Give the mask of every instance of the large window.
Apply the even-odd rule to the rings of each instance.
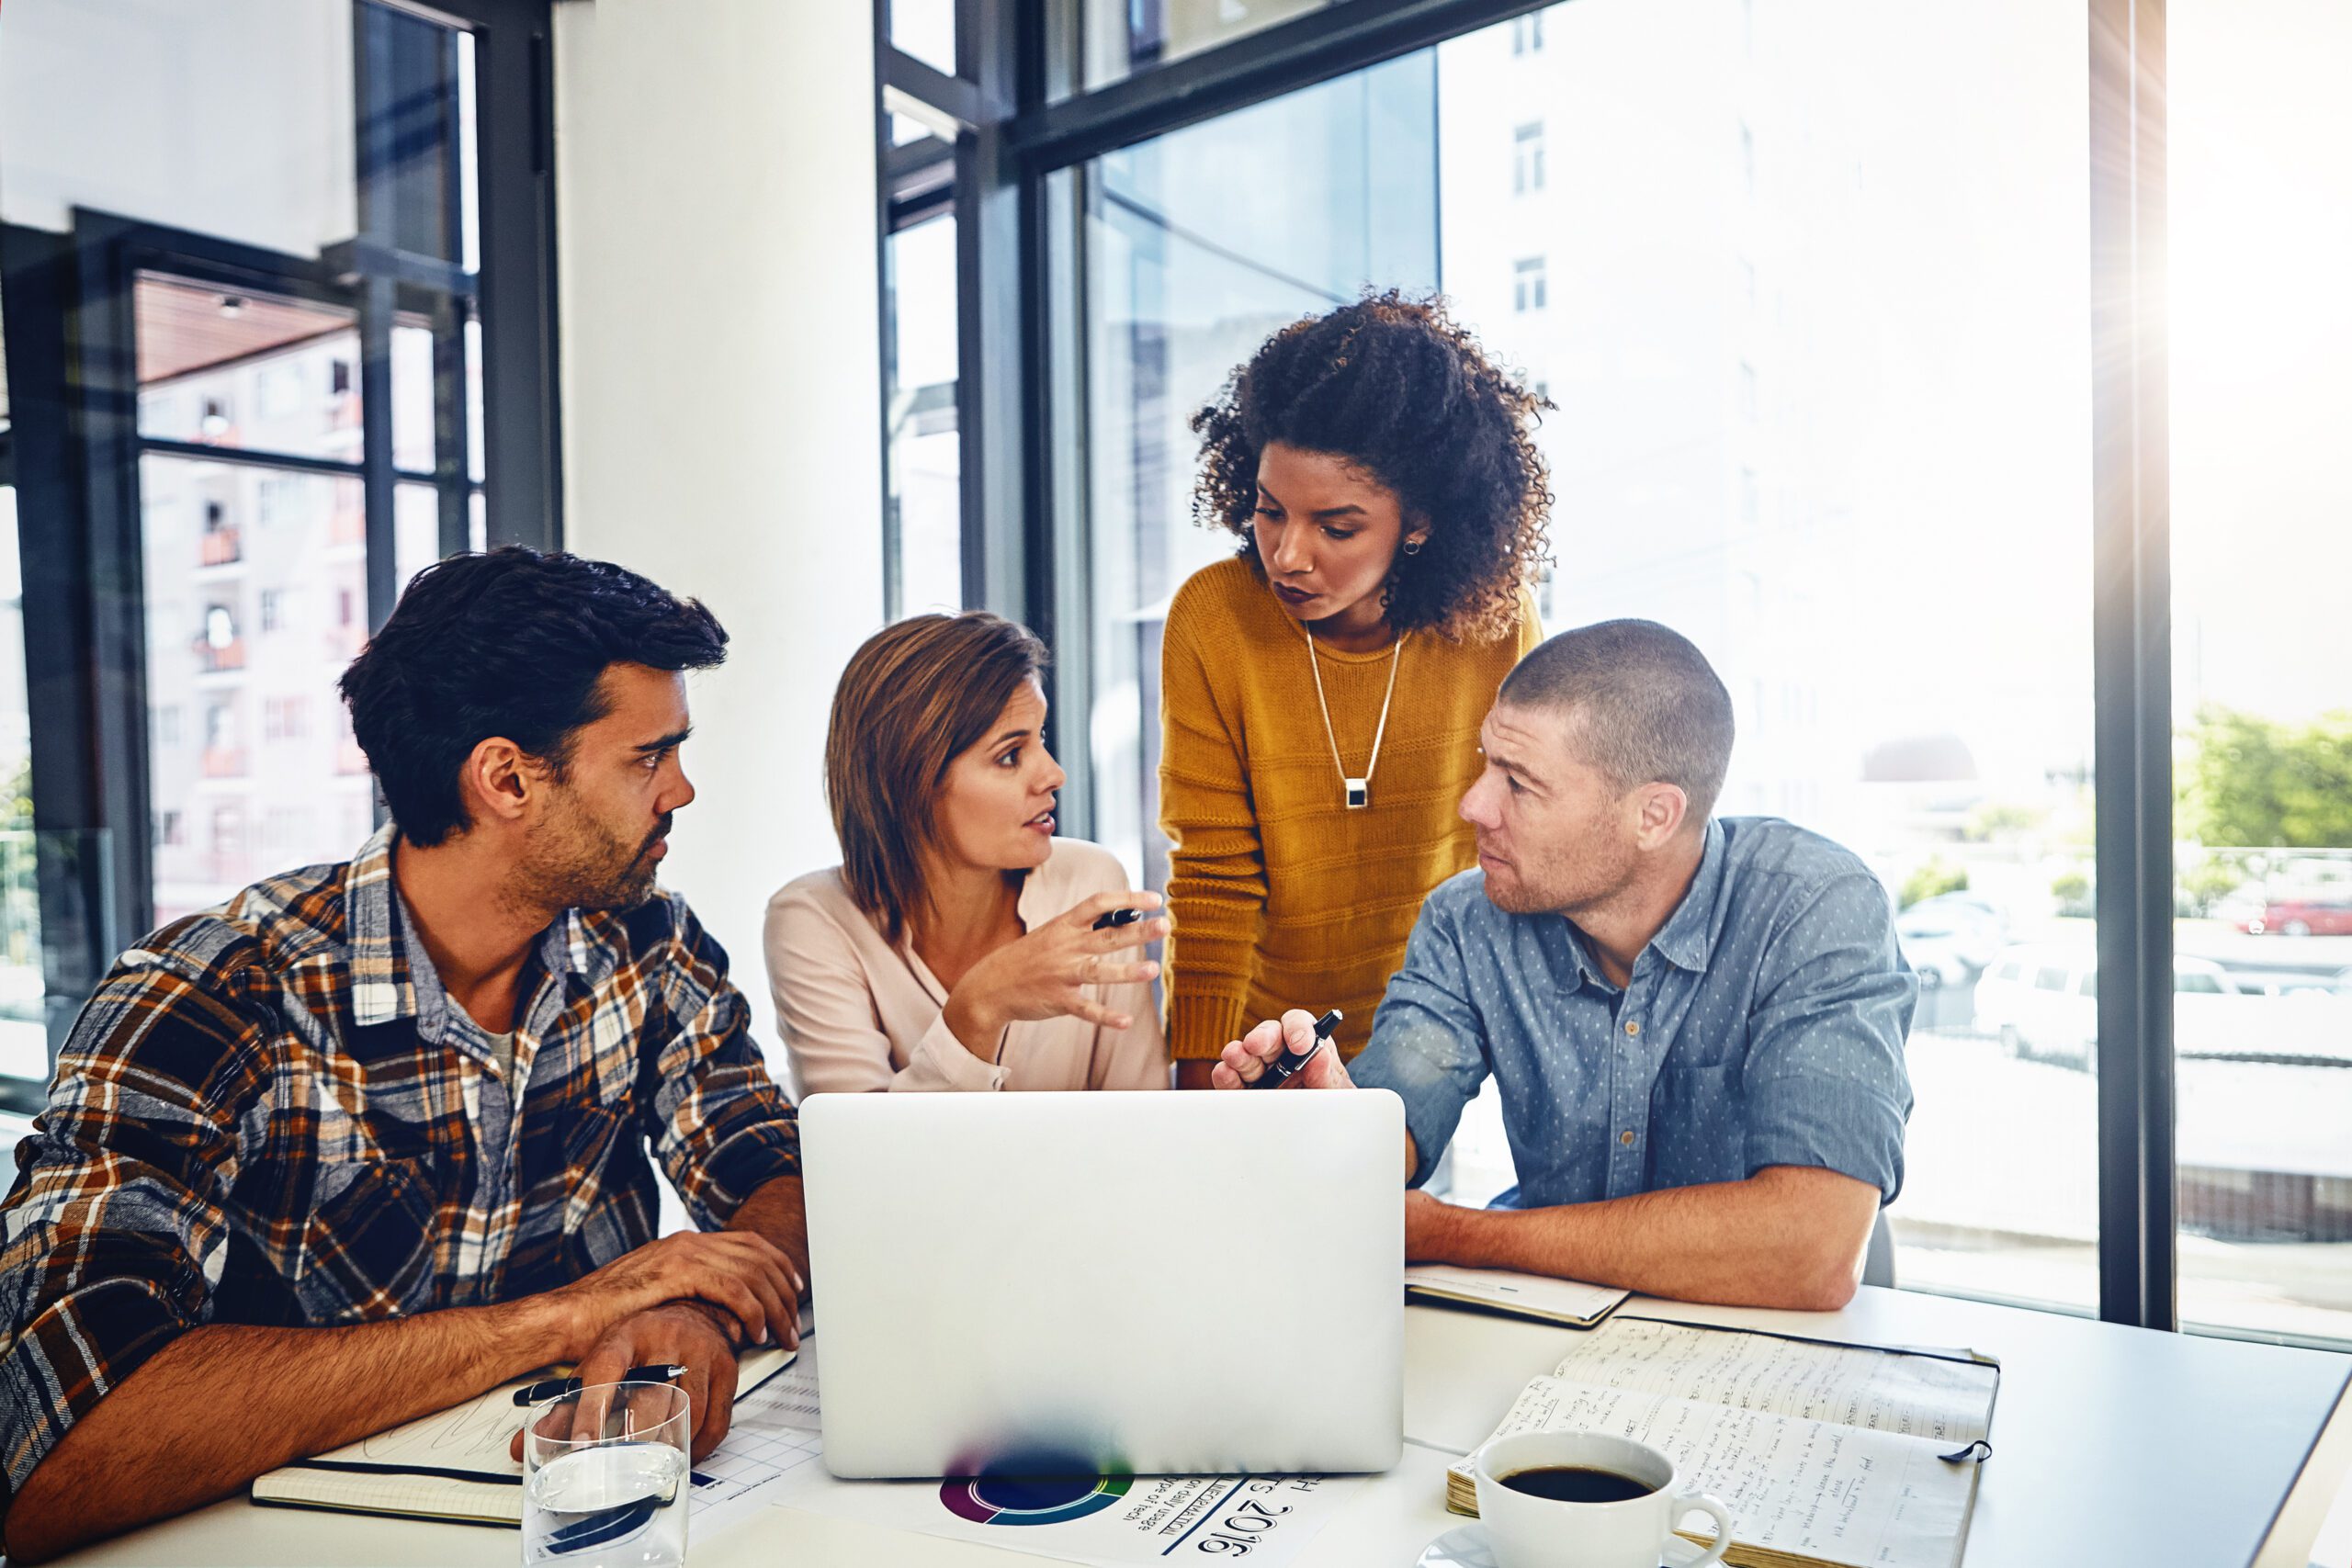
[[[2352,12],[2279,0],[2178,0],[2170,9],[2173,583],[2176,835],[2177,1128],[2180,1304],[2184,1320],[2268,1334],[2352,1338],[2352,658],[2338,621],[2352,572],[2352,483],[2340,457],[2352,418],[2352,308],[2339,279],[2352,247],[2352,110],[2338,85],[2352,70]]]
[[[964,367],[960,476],[974,599],[1026,618],[1054,640],[1057,746],[1072,773],[1063,815],[1156,883],[1156,648],[1169,594],[1229,542],[1191,524],[1192,412],[1272,327],[1381,286],[1442,286],[1488,346],[1547,399],[1557,562],[1537,596],[1548,626],[1643,614],[1685,629],[1725,674],[1742,730],[1724,809],[1782,815],[1842,839],[1879,871],[1924,993],[1907,1049],[1919,1100],[1894,1227],[1905,1282],[2238,1332],[2352,1338],[2347,984],[2352,833],[2339,818],[2352,694],[2326,632],[2344,569],[2344,310],[2346,28],[2302,0],[2177,6],[2168,44],[2160,6],[2006,0],[1962,14],[1816,0],[1585,0],[1510,15],[1483,0],[1019,5],[966,0],[990,39],[951,82],[884,51],[882,83],[955,121]],[[1474,1113],[1456,1149],[1455,1191],[1472,1198],[1510,1179],[1488,1111]]]
[[[1765,10],[1754,45],[1701,26],[1712,6],[1584,0],[1544,14],[1544,48],[1510,23],[1098,158],[1086,171],[1095,832],[1156,883],[1156,649],[1163,604],[1186,572],[1231,547],[1190,520],[1194,444],[1183,422],[1272,328],[1377,286],[1442,287],[1489,350],[1557,402],[1540,436],[1553,472],[1555,569],[1540,606],[1552,629],[1626,615],[1663,620],[1702,645],[1734,692],[1740,736],[1722,810],[1784,816],[1838,838],[1880,870],[1926,989],[1910,1047],[1919,1101],[1895,1232],[1909,1281],[2091,1307],[2097,1302],[2094,935],[2088,914],[2090,686],[2084,38],[2079,21],[2023,2],[1962,18],[1792,3]],[[1456,1193],[1479,1199],[1512,1182],[1491,1105],[1472,1116],[1455,1147]],[[1909,81],[1904,62],[1967,54],[2014,81],[1999,107]],[[1234,178],[1246,148],[1268,175]]]

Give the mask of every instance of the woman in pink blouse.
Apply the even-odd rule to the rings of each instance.
[[[1158,895],[1132,890],[1116,859],[1095,844],[1053,837],[1055,796],[1065,776],[1043,742],[1045,647],[1027,629],[984,612],[912,616],[876,634],[853,656],[834,697],[826,750],[827,795],[844,863],[791,882],[770,899],[763,937],[768,970],[783,1034],[804,1094],[875,1089],[1165,1089],[1168,1060],[1149,984],[1159,970],[1138,949],[1168,933]],[[1119,908],[1155,912],[1121,928],[1095,930],[1095,919]]]

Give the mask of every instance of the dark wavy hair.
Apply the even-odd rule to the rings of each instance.
[[[1203,445],[1193,512],[1196,521],[1230,529],[1244,540],[1241,555],[1261,572],[1252,528],[1260,454],[1270,442],[1343,457],[1398,496],[1408,527],[1426,524],[1428,537],[1417,556],[1399,552],[1382,594],[1385,618],[1398,632],[1430,627],[1453,639],[1489,639],[1506,634],[1518,619],[1521,596],[1548,556],[1545,533],[1552,498],[1546,466],[1532,437],[1539,412],[1554,406],[1498,367],[1435,296],[1420,300],[1391,289],[1294,324],[1273,334],[1191,422]]]
[[[728,636],[713,615],[696,601],[677,599],[647,579],[607,562],[508,546],[488,553],[454,555],[413,578],[390,615],[339,681],[356,738],[402,837],[427,848],[469,827],[458,781],[465,761],[483,739],[502,736],[563,779],[577,730],[606,714],[598,682],[607,665],[628,662],[665,671],[708,668],[723,661]]]
[[[926,899],[919,851],[932,843],[937,797],[953,760],[981,741],[1022,684],[1040,675],[1050,660],[1046,646],[1028,628],[981,610],[955,615],[922,614],[888,626],[857,649],[843,671],[831,709],[825,751],[826,796],[843,856],[842,877],[854,903],[894,945],[902,938],[910,915]]]

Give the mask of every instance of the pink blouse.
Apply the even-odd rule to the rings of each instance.
[[[994,1065],[976,1056],[946,1027],[942,1014],[948,994],[906,942],[892,947],[853,901],[836,867],[797,878],[771,897],[765,919],[764,953],[781,1031],[803,1094],[865,1090],[1137,1089],[1168,1088],[1169,1075],[1159,1012],[1147,983],[1089,988],[1098,1001],[1133,1018],[1131,1027],[1119,1032],[1074,1017],[1012,1022]],[[1096,893],[1127,888],[1126,874],[1112,853],[1091,842],[1056,838],[1046,861],[1027,874],[1016,906],[1024,931]]]

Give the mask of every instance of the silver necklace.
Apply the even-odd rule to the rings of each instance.
[[[1319,672],[1319,660],[1311,629],[1301,623],[1309,648],[1310,662],[1320,708],[1335,766],[1342,781],[1344,804],[1348,809],[1366,808],[1369,804],[1369,782],[1376,767],[1401,656],[1402,643],[1410,633],[1401,634],[1392,646],[1391,668],[1374,742],[1364,773],[1362,776],[1348,776],[1338,747]]]

